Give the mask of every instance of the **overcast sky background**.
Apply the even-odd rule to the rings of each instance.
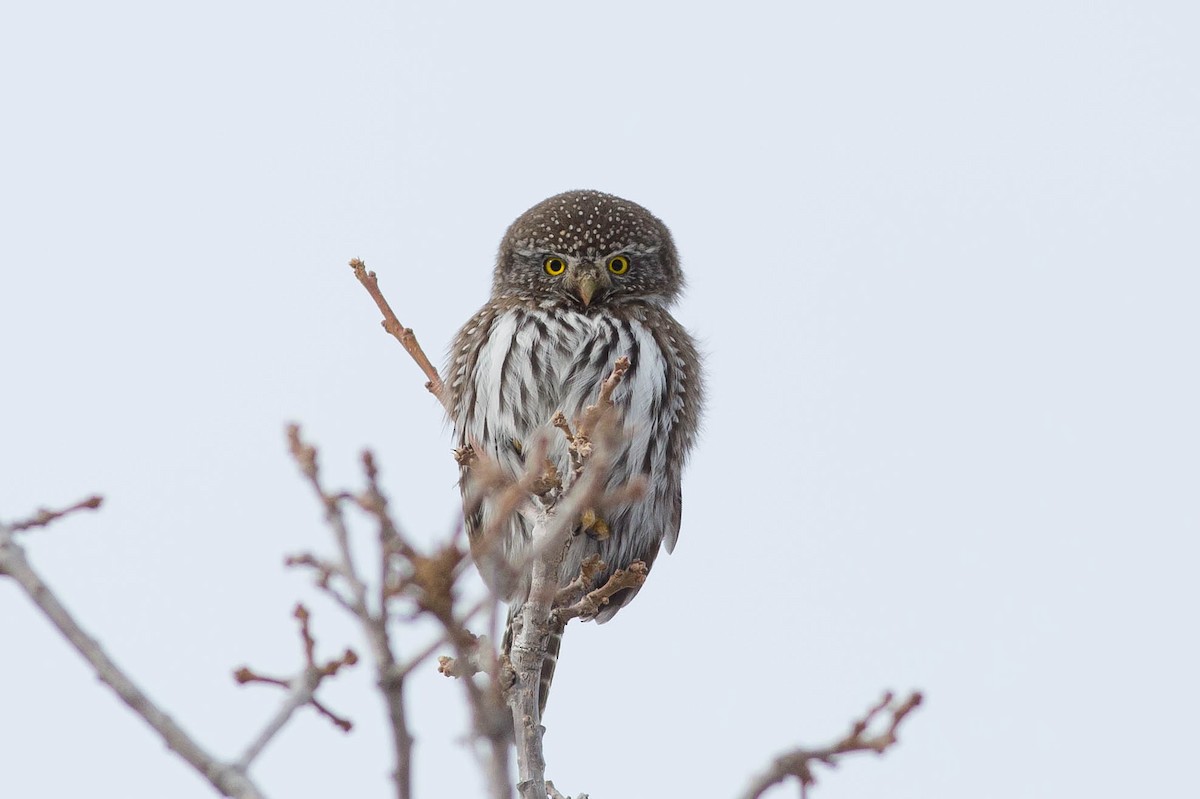
[[[239,752],[282,698],[266,688],[236,688],[229,673],[243,663],[284,675],[300,662],[291,604],[310,602],[322,652],[362,646],[356,630],[281,560],[289,552],[332,549],[317,506],[284,451],[283,424],[302,422],[333,481],[351,485],[362,446],[375,448],[398,515],[413,537],[431,542],[454,527],[459,510],[450,435],[417,370],[389,337],[345,261],[364,257],[400,315],[438,359],[455,331],[486,299],[495,249],[508,222],[539,199],[569,188],[597,188],[643,203],[673,228],[691,286],[676,315],[704,342],[709,391],[705,430],[686,478],[682,537],[633,605],[611,624],[571,626],[547,717],[549,775],[562,789],[595,797],[730,796],[782,748],[831,740],[886,687],[928,693],[895,751],[826,773],[815,797],[1170,796],[1195,783],[1200,533],[1200,312],[1200,9],[1192,2],[513,3],[8,3],[0,13],[0,515],[10,520],[99,491],[105,509],[24,537],[34,563],[88,628],[199,741],[225,757]],[[13,585],[0,580],[0,769],[5,797],[209,797],[212,791],[101,686]],[[254,772],[271,796],[388,796],[387,736],[366,667],[321,690],[358,728],[345,737],[308,710],[266,753]],[[458,687],[429,669],[411,683],[419,797],[479,796]]]

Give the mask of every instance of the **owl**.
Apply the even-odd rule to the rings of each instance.
[[[613,490],[641,478],[646,489],[638,497],[600,506],[603,535],[583,530],[560,568],[559,585],[572,581],[585,557],[597,553],[606,566],[598,581],[638,560],[651,567],[661,547],[673,550],[682,524],[681,473],[696,436],[703,395],[701,363],[692,337],[668,312],[685,286],[677,251],[667,227],[646,209],[630,201],[596,191],[571,191],[545,199],[518,217],[507,230],[500,245],[489,302],[460,329],[453,343],[444,380],[459,447],[473,445],[513,480],[527,472],[526,456],[541,441],[562,476],[572,469],[566,438],[550,424],[556,410],[573,422],[596,397],[619,356],[628,356],[631,366],[612,396],[623,427],[614,451],[609,452],[604,485]],[[494,551],[483,552],[482,532],[495,529],[495,493],[479,486],[465,467],[462,486],[467,528],[477,566],[492,591],[510,603],[510,622],[528,593],[527,556],[533,523],[529,514],[515,513],[502,523]],[[609,621],[638,591],[624,589],[596,614],[597,622]],[[554,635],[543,671],[540,702],[544,706],[561,637]]]

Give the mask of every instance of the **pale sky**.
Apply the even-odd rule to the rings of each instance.
[[[349,483],[362,447],[375,449],[399,520],[421,542],[446,536],[459,512],[451,432],[345,263],[357,255],[375,270],[400,317],[436,355],[487,296],[495,249],[508,222],[539,199],[569,188],[600,188],[646,205],[673,229],[691,287],[676,311],[707,352],[709,411],[684,487],[684,524],[675,554],[661,557],[637,601],[610,624],[568,629],[546,721],[548,774],[563,790],[600,799],[732,795],[779,750],[831,740],[885,688],[927,692],[895,751],[826,771],[813,797],[955,798],[1179,796],[1195,783],[1200,533],[1200,313],[1200,7],[1187,2],[822,3],[111,3],[7,4],[0,12],[0,515],[9,519],[102,492],[106,508],[24,538],[33,561],[83,623],[163,706],[208,748],[231,757],[253,737],[281,697],[231,681],[241,664],[284,675],[300,664],[290,607],[308,602],[322,652],[364,648],[356,628],[281,559],[300,550],[332,551],[318,508],[284,452],[283,424],[300,421],[335,481]],[[213,792],[103,687],[13,585],[0,580],[0,769],[5,797],[210,797]],[[264,755],[254,773],[270,796],[389,796],[383,710],[362,667],[323,688],[323,698],[359,725],[346,737],[308,710]],[[419,797],[478,796],[459,687],[429,668],[411,684]]]

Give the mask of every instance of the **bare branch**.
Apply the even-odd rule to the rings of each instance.
[[[557,789],[552,781],[547,780],[546,783],[548,799],[572,799],[572,797],[565,796]],[[587,794],[580,794],[573,799],[589,799]]]
[[[900,704],[893,704],[893,694],[888,693],[862,717],[853,723],[850,733],[831,745],[812,749],[796,749],[778,756],[767,770],[753,780],[748,788],[740,795],[740,799],[758,799],[771,787],[793,776],[799,781],[802,797],[807,796],[807,788],[816,782],[812,767],[814,761],[835,767],[843,755],[858,752],[883,753],[898,741],[897,732],[901,722],[922,702],[922,693],[914,692]],[[890,720],[885,730],[873,735],[868,734],[870,726],[886,710],[890,715]]]
[[[294,563],[314,566],[318,571],[318,584],[340,599],[342,595],[329,584],[331,579],[339,578],[346,583],[351,596],[341,602],[358,620],[368,641],[374,664],[377,683],[387,706],[393,741],[394,770],[392,775],[398,799],[409,799],[411,795],[411,764],[413,740],[407,724],[403,690],[404,673],[398,671],[396,657],[392,650],[388,628],[388,606],[385,594],[386,586],[381,583],[379,589],[378,612],[373,612],[367,600],[367,588],[354,563],[349,541],[349,532],[341,504],[343,500],[355,499],[346,493],[333,494],[324,488],[320,480],[316,449],[302,440],[298,425],[288,425],[287,432],[291,453],[325,510],[325,519],[333,534],[342,561],[333,568],[310,556],[299,556]],[[365,505],[375,509],[376,518],[380,520],[381,574],[386,574],[387,553],[396,527],[387,516],[386,504],[378,490],[373,458],[366,452],[363,459],[369,485]],[[341,720],[327,712],[336,723]]]
[[[622,357],[602,385],[597,403],[588,406],[576,424],[570,447],[574,468],[567,488],[538,510],[531,535],[529,592],[516,619],[510,655],[515,680],[507,695],[516,735],[519,774],[518,789],[522,799],[545,799],[547,794],[539,703],[539,688],[542,666],[555,625],[550,618],[555,597],[559,590],[558,575],[563,561],[572,543],[571,533],[584,521],[584,514],[599,505],[609,473],[609,459],[619,432],[611,395],[629,368],[629,359]],[[571,428],[557,414],[552,423],[567,435]],[[600,446],[593,446],[592,438],[598,438]]]
[[[355,602],[346,596],[336,585],[333,578],[342,573],[339,566],[318,558],[310,553],[301,553],[285,557],[284,562],[285,567],[309,567],[316,573],[316,585],[321,589],[346,611],[352,614],[356,614]]]
[[[567,440],[568,444],[573,443],[575,436],[563,412],[560,410],[554,413],[551,420],[551,425],[563,433]]]
[[[47,524],[74,510],[99,506],[99,498],[92,498],[61,512],[41,512],[30,521],[20,522],[16,525],[0,524],[0,575],[10,576],[75,649],[93,668],[101,682],[110,687],[120,699],[157,732],[169,749],[177,753],[223,795],[237,799],[261,799],[265,795],[244,772],[235,766],[220,761],[204,749],[168,715],[154,703],[108,655],[97,641],[88,635],[28,562],[23,549],[13,538],[13,532]]]
[[[430,615],[442,626],[445,635],[438,641],[449,641],[454,648],[457,657],[440,659],[445,674],[454,670],[453,662],[470,667],[456,675],[467,677],[461,681],[471,710],[475,735],[486,743],[486,750],[478,753],[493,799],[507,799],[511,794],[508,759],[511,740],[503,699],[498,684],[499,666],[491,646],[480,646],[478,638],[466,628],[466,616],[459,617],[455,609],[457,595],[455,584],[467,555],[453,541],[427,556],[406,543],[395,551],[407,562],[407,573],[389,593],[389,598],[403,596],[415,603],[418,612]],[[479,671],[485,671],[491,678],[483,687],[468,677]],[[497,604],[495,597],[489,597],[469,613]],[[403,672],[433,652],[429,649],[405,667]]]
[[[432,647],[400,666],[389,642],[388,625],[394,602],[402,599],[413,604],[414,614],[427,613],[440,623],[460,660],[466,661],[477,648],[476,639],[456,612],[456,583],[467,557],[454,539],[430,554],[420,552],[403,536],[389,513],[388,503],[378,483],[378,469],[372,452],[363,452],[362,461],[367,484],[362,494],[332,493],[321,484],[315,448],[302,441],[297,426],[288,427],[289,446],[294,457],[326,511],[326,521],[333,534],[341,560],[332,564],[308,554],[289,558],[289,563],[315,569],[319,585],[337,598],[359,620],[370,642],[380,687],[387,699],[396,749],[398,793],[408,798],[412,742],[404,715],[402,687],[404,679],[414,665],[432,654]],[[475,734],[487,742],[487,752],[482,762],[494,799],[508,799],[511,795],[508,760],[511,737],[497,679],[482,687],[470,679],[463,681],[473,713]],[[367,587],[353,560],[348,527],[343,510],[343,500],[352,501],[377,522],[380,558],[375,600],[369,602]],[[494,654],[484,666],[491,676],[499,673]],[[489,606],[496,606],[496,599],[488,597]]]
[[[561,607],[571,605],[593,588],[596,580],[606,567],[598,554],[592,554],[585,559],[581,565],[580,572],[573,581],[559,590],[556,594],[554,600],[554,607]]]
[[[453,632],[443,628],[442,633],[435,638],[423,649],[396,667],[398,672],[406,675],[430,657],[451,639]],[[468,676],[486,670],[480,663],[480,659],[473,656],[470,660],[470,669],[460,664],[453,657],[439,657],[439,672],[454,677]],[[489,593],[478,601],[460,616],[457,620],[463,627],[481,612],[498,604],[497,600]],[[484,647],[483,643],[477,641],[477,648]],[[481,635],[481,640],[486,641]]]
[[[553,610],[553,617],[558,624],[564,625],[569,621],[577,617],[592,618],[601,610],[618,591],[628,588],[638,588],[643,585],[647,577],[649,569],[644,562],[639,560],[631,563],[627,569],[620,569],[614,572],[604,585],[586,594],[573,604]]]
[[[382,327],[401,344],[425,375],[427,379],[426,387],[439,401],[449,414],[453,413],[441,378],[436,369],[425,354],[413,330],[402,325],[379,288],[376,274],[372,271],[368,271],[365,264],[362,260],[355,258],[350,261],[350,265],[359,281],[369,293],[383,315]]]
[[[70,506],[60,510],[40,509],[30,518],[14,522],[8,525],[9,529],[13,532],[17,532],[39,527],[47,526],[57,520],[75,512],[86,509],[93,510],[100,508],[104,499],[98,495],[93,495]]]
[[[305,663],[303,670],[295,677],[289,680],[261,675],[244,666],[235,671],[234,678],[239,684],[262,683],[289,689],[289,695],[275,715],[237,761],[236,767],[244,772],[286,724],[298,708],[308,703],[346,733],[353,727],[350,721],[336,715],[315,698],[315,692],[322,680],[335,675],[341,668],[354,665],[358,659],[352,650],[347,649],[341,657],[329,661],[322,666],[315,661],[315,641],[309,625],[310,613],[301,603],[297,605],[292,615],[300,622],[300,633],[303,646]]]
[[[613,392],[623,379],[631,364],[627,357],[623,356],[615,361],[613,369],[608,377],[603,381],[596,403],[587,406],[581,419],[576,421],[576,441],[590,439],[601,419],[615,409],[612,399]]]

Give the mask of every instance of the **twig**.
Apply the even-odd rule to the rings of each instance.
[[[511,794],[508,759],[510,742],[507,718],[496,678],[499,670],[491,647],[480,647],[478,639],[466,627],[466,617],[460,617],[455,610],[457,597],[455,585],[466,555],[453,540],[430,555],[425,555],[401,538],[386,515],[386,505],[372,477],[372,487],[368,493],[375,498],[362,506],[380,517],[381,528],[389,528],[396,537],[389,554],[400,556],[407,564],[407,574],[385,593],[383,601],[404,595],[414,603],[418,612],[432,615],[444,629],[444,639],[452,644],[456,653],[455,663],[471,664],[472,671],[485,671],[493,678],[483,687],[468,678],[462,681],[472,715],[474,732],[486,743],[486,751],[480,752],[481,766],[488,779],[488,786],[494,799],[508,799]],[[428,656],[422,653],[413,663]],[[497,600],[489,596],[488,601],[494,605]],[[390,548],[384,545],[385,559]],[[485,649],[490,658],[484,660]],[[399,672],[405,674],[408,666]]]
[[[288,697],[257,737],[248,745],[235,767],[244,772],[286,724],[297,709],[310,703],[319,713],[327,717],[344,732],[349,732],[353,725],[350,721],[335,714],[315,698],[315,692],[322,680],[335,675],[341,668],[353,665],[357,662],[357,655],[349,649],[339,658],[328,661],[325,665],[319,665],[315,659],[315,641],[309,625],[310,613],[302,604],[298,604],[292,614],[300,623],[300,633],[304,651],[305,664],[303,670],[295,678],[288,680],[261,675],[246,667],[238,668],[234,674],[235,680],[242,685],[258,682],[290,689]]]
[[[397,672],[395,655],[392,650],[388,629],[388,606],[383,581],[379,587],[378,612],[372,612],[367,600],[367,589],[355,566],[349,542],[349,533],[340,501],[351,498],[346,494],[332,494],[325,490],[320,480],[316,449],[302,440],[298,425],[288,425],[287,432],[291,453],[326,512],[326,521],[334,535],[341,560],[334,572],[349,585],[350,598],[343,602],[358,620],[368,641],[374,664],[377,683],[387,705],[393,741],[394,769],[392,775],[398,799],[409,799],[411,795],[411,766],[413,739],[407,725],[403,693],[404,675]],[[381,572],[385,573],[390,531],[380,528],[382,558]],[[365,457],[369,480],[373,485],[375,477],[373,461]],[[304,562],[321,563],[310,556],[301,556]],[[379,505],[380,513],[386,514],[386,503]],[[327,584],[329,576],[322,576]],[[341,595],[330,589],[335,596]]]
[[[222,762],[206,751],[147,696],[114,662],[95,639],[88,635],[31,566],[22,548],[14,539],[13,532],[44,525],[74,510],[99,506],[99,498],[93,497],[61,512],[41,512],[30,521],[0,525],[0,575],[7,575],[17,582],[33,602],[95,671],[99,679],[116,693],[120,699],[157,732],[169,749],[177,753],[223,795],[237,799],[262,799],[265,795],[252,780],[235,766]]]
[[[369,293],[383,315],[382,328],[396,338],[420,368],[427,378],[426,388],[437,398],[449,414],[453,414],[442,380],[436,369],[425,354],[412,329],[401,324],[391,307],[380,291],[376,274],[372,271],[367,271],[365,263],[356,257],[349,262],[358,280]]]
[[[841,756],[856,752],[871,752],[882,754],[898,741],[897,732],[901,722],[922,702],[922,693],[914,692],[902,703],[893,706],[893,693],[887,692],[881,700],[852,725],[850,733],[831,745],[813,749],[798,748],[778,756],[767,770],[753,780],[748,788],[740,795],[740,799],[757,799],[770,788],[791,776],[799,780],[802,799],[807,796],[807,788],[816,782],[812,767],[812,762],[820,762],[832,767],[837,765]],[[891,717],[886,729],[876,735],[868,735],[869,726],[886,710]]]
[[[572,799],[572,797],[565,796],[557,789],[552,781],[547,780],[546,783],[548,799]],[[580,794],[573,799],[589,799],[587,794]]]
[[[505,534],[512,516],[525,503],[535,496],[552,502],[562,488],[562,481],[557,469],[547,455],[550,443],[543,433],[534,438],[526,460],[526,471],[515,480],[508,477],[496,461],[484,454],[482,448],[471,445],[471,473],[463,478],[470,481],[469,495],[474,503],[481,503],[486,496],[491,503],[490,522],[471,539],[471,553],[475,564],[482,573],[494,574],[500,584],[514,583],[526,563],[513,563],[508,560],[503,546]],[[465,511],[470,514],[478,505]],[[535,553],[531,550],[527,557],[532,558]]]
[[[323,590],[339,605],[348,612],[352,614],[356,613],[355,605],[352,599],[346,597],[333,581],[334,576],[341,575],[341,570],[339,566],[318,558],[308,552],[284,557],[284,563],[285,567],[309,567],[317,573],[316,582],[317,586]]]
[[[66,508],[59,510],[53,510],[41,508],[30,518],[11,523],[7,526],[13,533],[39,527],[45,527],[58,519],[78,511],[86,509],[94,510],[101,507],[104,498],[98,495],[93,495]]]
[[[397,673],[406,675],[431,656],[451,639],[452,632],[443,628],[442,632],[423,649],[403,663],[396,666]],[[474,669],[470,670],[458,664],[456,658],[439,658],[439,671],[447,676],[469,676],[480,671],[478,658],[469,658],[470,663]],[[457,619],[464,626],[482,611],[496,604],[497,600],[489,592]]]
[[[561,607],[571,605],[592,589],[598,576],[603,572],[606,566],[598,554],[592,554],[582,561],[579,574],[570,583],[559,590],[555,595],[554,602],[555,607]]]
[[[291,452],[323,506],[340,555],[339,563],[330,564],[309,554],[289,558],[291,564],[310,566],[317,571],[319,585],[337,598],[360,621],[370,641],[380,687],[387,699],[396,750],[396,783],[401,797],[409,796],[412,739],[405,721],[402,688],[404,679],[414,664],[431,654],[431,649],[401,666],[391,649],[387,628],[392,601],[401,597],[414,603],[417,613],[428,613],[438,620],[462,661],[475,649],[475,638],[455,612],[456,595],[455,584],[466,556],[454,540],[428,556],[420,552],[401,535],[388,510],[388,503],[378,484],[378,471],[373,454],[364,451],[362,459],[368,487],[359,495],[329,492],[321,483],[315,448],[303,441],[295,425],[287,429]],[[477,734],[489,743],[483,765],[494,799],[509,799],[511,790],[508,768],[509,726],[495,678],[483,688],[471,680],[464,680]],[[380,558],[377,593],[373,608],[367,599],[367,588],[352,557],[348,529],[341,502],[350,499],[377,521]],[[337,580],[348,586],[349,598],[333,586]],[[397,575],[396,563],[404,564],[404,572]],[[495,662],[488,669],[491,674],[499,673]]]
[[[644,561],[633,561],[626,569],[619,569],[613,573],[604,585],[586,594],[576,602],[568,606],[556,608],[551,614],[556,623],[562,625],[577,617],[592,618],[604,607],[617,592],[627,588],[637,588],[643,585],[647,577],[649,570]]]
[[[282,729],[291,718],[296,710],[312,701],[317,681],[314,675],[306,670],[290,684],[291,689],[287,698],[260,733],[245,749],[237,762],[237,768],[245,772],[268,744]],[[248,682],[248,679],[243,680],[243,673],[239,671],[234,677],[240,682]],[[281,687],[289,687],[285,681]],[[269,680],[259,679],[258,681],[269,682]]]
[[[581,419],[576,421],[575,440],[590,440],[601,420],[616,408],[612,400],[613,393],[624,377],[631,365],[628,357],[622,356],[617,359],[609,376],[602,382],[599,394],[596,402],[586,407]]]

